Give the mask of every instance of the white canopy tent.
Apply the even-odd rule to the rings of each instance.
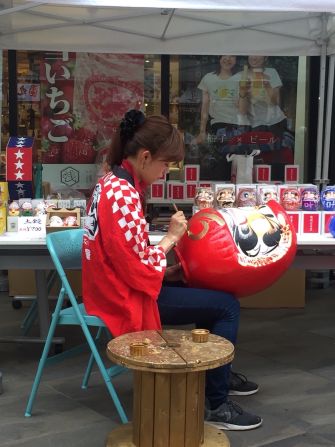
[[[326,182],[328,173],[334,70],[335,44],[335,0],[279,0],[251,2],[247,0],[147,0],[143,3],[138,1],[88,0],[2,0],[0,14],[0,49],[52,50],[152,54],[240,54],[320,56],[321,60],[317,153],[315,176],[316,181]],[[326,56],[330,55],[328,92],[325,96]],[[326,96],[327,100],[325,131],[324,126],[324,106]]]

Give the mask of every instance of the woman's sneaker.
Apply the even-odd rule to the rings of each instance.
[[[219,429],[230,430],[249,430],[254,429],[258,427],[262,424],[262,420],[260,417],[244,411],[239,405],[232,401],[226,401],[220,405],[217,409],[211,411],[208,407],[208,403],[206,401],[205,421],[209,424],[214,426]]]
[[[228,395],[250,395],[255,394],[259,390],[259,386],[255,383],[250,381],[242,374],[236,373],[232,371],[230,372],[229,391]]]

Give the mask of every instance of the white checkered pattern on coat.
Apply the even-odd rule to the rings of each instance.
[[[104,185],[106,189],[106,195],[108,199],[112,199],[112,208],[113,214],[121,213],[121,218],[117,221],[123,231],[125,238],[139,258],[142,263],[146,265],[151,266],[161,273],[166,266],[166,256],[163,250],[159,245],[151,246],[147,244],[148,236],[148,224],[144,218],[140,198],[138,193],[134,187],[125,179],[120,179],[112,174],[105,177]]]

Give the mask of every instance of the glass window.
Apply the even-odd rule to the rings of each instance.
[[[0,175],[5,177],[5,154],[6,146],[9,136],[9,127],[8,104],[8,72],[7,55],[7,51],[3,50],[0,55],[1,59],[1,68],[0,72],[2,93],[1,98],[1,151],[1,166]]]
[[[171,56],[170,117],[184,133],[187,148],[185,162],[200,164],[200,178],[206,180],[231,180],[231,164],[226,157],[230,154],[250,154],[258,151],[254,158],[254,164],[270,164],[272,168],[272,180],[283,180],[284,164],[293,164],[295,160],[296,107],[302,99],[301,94],[297,102],[299,62],[299,57],[272,56],[191,56]]]
[[[158,55],[135,55],[26,51],[17,51],[17,94],[18,136],[35,136],[35,146],[38,151],[38,159],[44,163],[92,163],[97,152],[106,152],[117,124],[128,109],[136,107],[141,108],[149,115],[161,113],[161,61]],[[9,136],[8,97],[8,52],[3,50],[2,116],[1,131],[2,129],[1,148],[4,153]]]
[[[160,56],[156,55],[145,55],[144,58],[144,111],[146,115],[156,115],[161,113],[161,60]]]
[[[28,51],[17,51],[17,90],[18,122],[18,136],[29,136],[35,138],[35,150],[39,151],[41,146],[40,129],[40,52]]]

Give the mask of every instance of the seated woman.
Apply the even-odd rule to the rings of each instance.
[[[148,245],[148,225],[145,220],[143,210],[143,201],[146,186],[161,178],[169,166],[169,162],[182,160],[184,156],[184,144],[180,133],[162,116],[151,116],[147,118],[139,111],[133,110],[126,113],[114,138],[109,156],[109,162],[112,169],[96,185],[89,206],[83,248],[83,295],[85,307],[89,314],[94,314],[102,318],[114,336],[135,331],[161,329],[161,324],[186,324],[191,323],[207,328],[214,334],[222,336],[236,344],[240,310],[238,301],[232,296],[223,292],[177,287],[162,286],[163,279],[174,280],[183,278],[180,265],[167,267],[166,255],[186,232],[187,221],[182,210],[172,214],[167,233],[157,246]],[[206,387],[206,419],[217,427],[236,430],[247,430],[261,426],[262,418],[244,411],[236,404],[227,399],[230,382],[232,394],[253,394],[259,387],[242,376],[231,373],[231,367],[227,365],[208,372]]]

